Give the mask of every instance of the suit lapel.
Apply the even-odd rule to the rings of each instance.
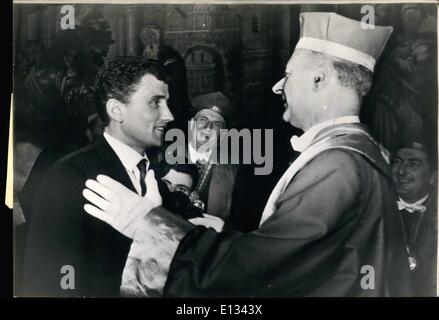
[[[128,188],[134,192],[137,192],[125,168],[120,160],[117,155],[111,147],[106,140],[102,134],[95,142],[95,144],[98,154],[107,165],[108,173],[110,177],[118,181]]]

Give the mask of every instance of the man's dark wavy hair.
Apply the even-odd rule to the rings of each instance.
[[[173,170],[180,173],[184,173],[190,175],[193,181],[193,188],[194,190],[198,182],[199,176],[198,170],[195,164],[189,164],[191,163],[185,164],[169,164],[165,161],[164,160],[159,163],[159,164],[154,170],[156,174],[157,177],[161,179],[162,178],[167,175],[170,170]]]
[[[96,102],[97,112],[105,127],[109,124],[109,117],[106,111],[106,104],[109,99],[116,99],[123,103],[128,103],[131,95],[134,93],[141,78],[146,74],[150,74],[154,76],[158,79],[166,83],[168,82],[168,73],[163,65],[154,60],[148,60],[138,57],[116,57],[103,65],[96,75],[94,90]]]

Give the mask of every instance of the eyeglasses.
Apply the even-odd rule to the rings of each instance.
[[[220,121],[216,120],[211,120],[205,116],[201,115],[199,116],[197,116],[195,120],[198,126],[202,127],[203,128],[209,127],[215,129],[224,129],[225,127],[224,123]]]

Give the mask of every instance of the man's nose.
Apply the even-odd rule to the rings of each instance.
[[[212,130],[213,129],[213,125],[212,121],[208,121],[208,122],[205,127],[205,129]]]
[[[404,161],[400,166],[398,170],[398,175],[402,176],[407,174],[407,165]]]
[[[174,192],[175,190],[175,186],[173,184],[169,184],[167,185],[170,192]]]
[[[162,115],[161,116],[162,120],[166,122],[170,122],[174,120],[174,118],[166,102],[165,105],[162,111]]]
[[[286,78],[285,77],[280,80],[272,87],[272,92],[273,90],[274,94],[282,94],[283,90],[283,86],[285,82]]]

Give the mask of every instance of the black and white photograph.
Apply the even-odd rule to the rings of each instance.
[[[438,41],[437,2],[429,1],[395,3],[390,1],[95,1],[13,1],[13,145],[13,297],[88,298],[132,298],[363,297],[437,297],[438,198],[437,179],[438,149]],[[249,305],[246,314],[261,313],[257,305]]]

